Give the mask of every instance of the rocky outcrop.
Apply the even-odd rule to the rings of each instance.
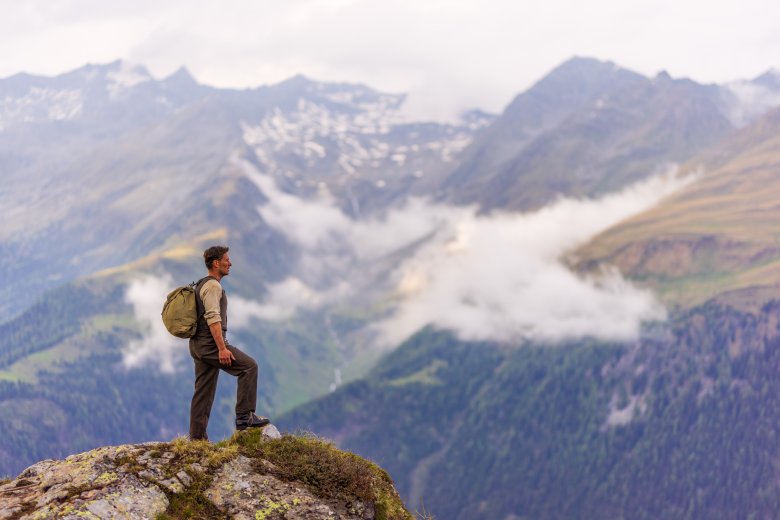
[[[356,496],[347,490],[324,490],[291,478],[292,470],[285,468],[287,454],[292,458],[327,456],[359,461],[366,469],[361,475],[372,475],[376,466],[353,455],[335,449],[332,445],[315,438],[284,437],[271,425],[260,431],[240,432],[228,441],[219,444],[181,439],[168,443],[157,442],[105,447],[70,456],[63,460],[43,460],[26,469],[15,479],[0,486],[0,520],[64,518],[69,519],[137,519],[193,517],[197,518],[276,519],[338,519],[411,518],[400,503],[394,489],[371,491],[382,503]],[[385,473],[379,470],[380,477],[367,479],[380,487]],[[387,496],[398,502],[388,508]],[[339,471],[332,463],[326,471]],[[320,466],[319,460],[311,460],[312,466]],[[283,443],[282,449],[277,449],[273,443]],[[322,481],[322,476],[309,480]]]
[[[327,519],[341,518],[346,519],[375,519],[374,505],[357,502],[351,504],[339,503],[339,501],[323,501],[297,483],[283,481],[271,475],[256,472],[252,460],[243,456],[239,456],[220,468],[206,494],[207,498],[219,509],[238,519],[274,518]]]
[[[125,518],[140,519],[151,518],[166,511],[169,505],[168,493],[176,493],[184,490],[183,477],[190,474],[185,470],[178,470],[182,477],[167,476],[175,466],[176,455],[169,451],[160,451],[161,443],[106,447],[71,456],[63,460],[46,460],[35,464],[24,471],[14,480],[0,487],[0,519],[21,518],[28,519],[67,518]]]

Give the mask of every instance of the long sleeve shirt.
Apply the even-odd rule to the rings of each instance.
[[[201,302],[202,300],[205,309],[204,318],[208,325],[222,321],[222,318],[220,314],[220,301],[223,291],[222,285],[216,280],[212,279],[205,282],[202,286],[200,292]]]

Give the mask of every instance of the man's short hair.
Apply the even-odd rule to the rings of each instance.
[[[229,247],[225,246],[211,246],[205,250],[203,254],[204,260],[206,267],[210,270],[213,266],[214,261],[220,260],[229,250]]]

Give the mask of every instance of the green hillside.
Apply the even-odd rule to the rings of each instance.
[[[777,461],[780,445],[780,338],[764,336],[780,307],[775,301],[757,317],[712,303],[677,316],[667,325],[645,330],[645,339],[633,346],[583,340],[557,346],[532,344],[507,346],[461,342],[444,332],[424,330],[382,361],[368,377],[284,416],[280,422],[287,429],[307,429],[336,439],[339,445],[378,462],[389,470],[408,505],[413,508],[421,503],[438,518],[461,520],[508,518],[584,519],[603,518],[649,519],[668,518],[770,518],[780,507]]]

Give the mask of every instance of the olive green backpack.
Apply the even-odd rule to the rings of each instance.
[[[198,282],[192,282],[192,283],[175,289],[169,293],[162,309],[162,320],[167,330],[173,335],[180,338],[191,338],[195,334],[197,327],[197,308],[195,292],[195,287]]]

